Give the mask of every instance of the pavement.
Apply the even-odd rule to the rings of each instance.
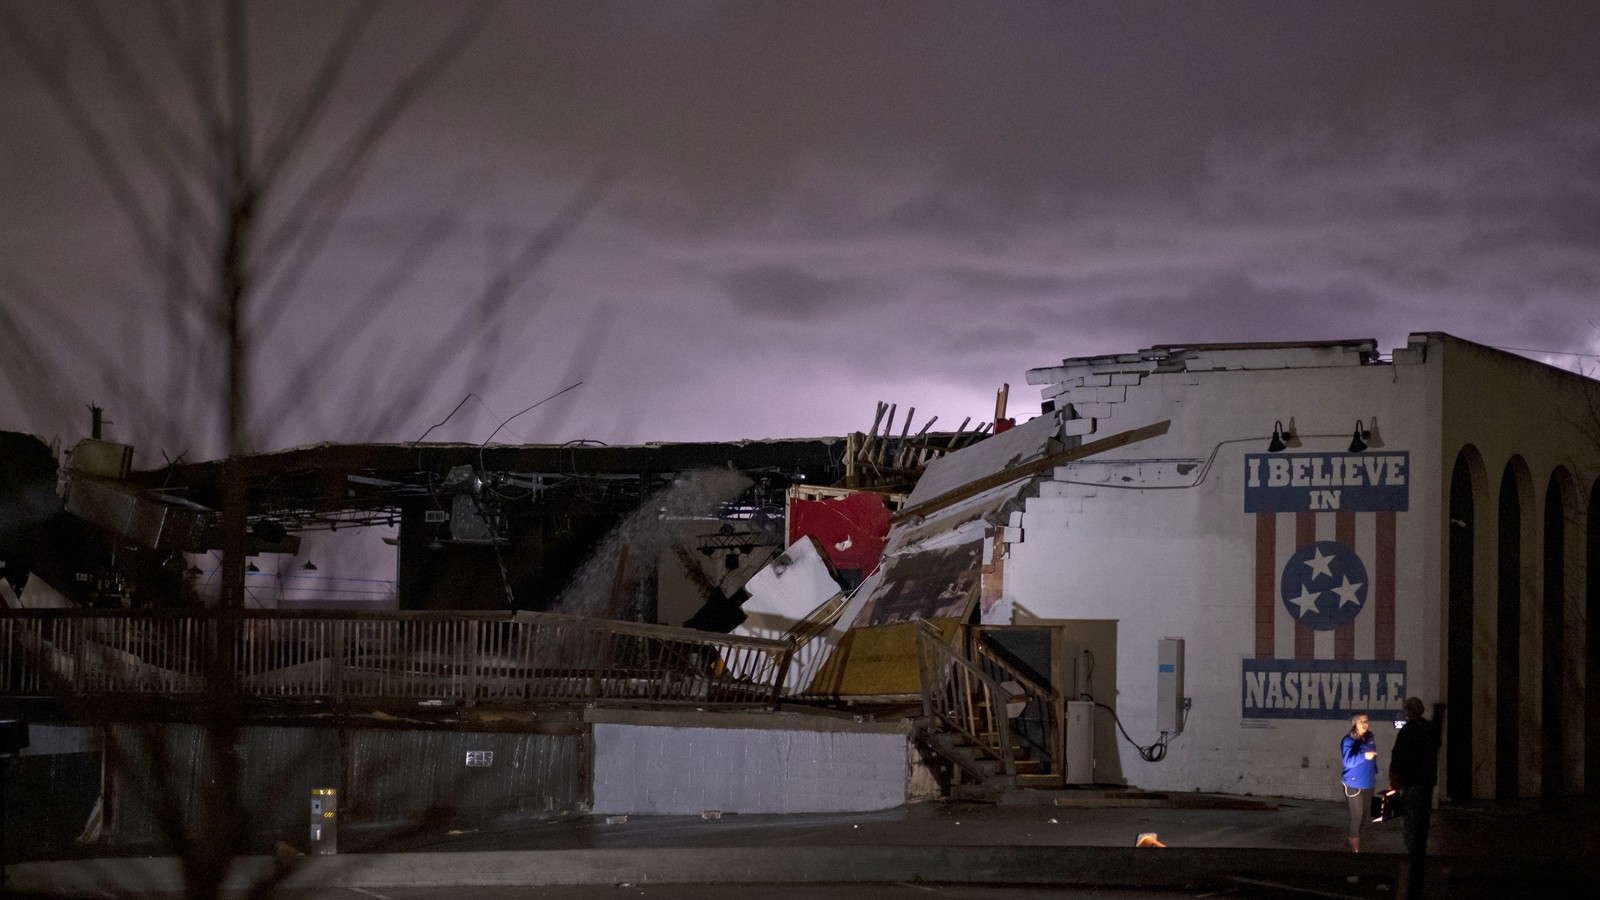
[[[703,885],[705,890],[671,896],[720,896],[712,885],[765,885],[771,897],[800,896],[795,886],[885,885],[875,897],[899,896],[901,888],[957,896],[1047,896],[1040,889],[1158,892],[1139,896],[1286,896],[1388,898],[1412,896],[1399,821],[1368,825],[1360,855],[1345,850],[1343,802],[1187,794],[1030,792],[1029,803],[925,802],[869,813],[640,817],[590,816],[502,821],[491,827],[431,832],[369,828],[342,832],[339,856],[296,856],[284,884],[294,896],[355,895],[402,897],[487,896],[484,892],[524,886],[566,886],[584,897],[583,888]],[[1435,812],[1423,895],[1433,897],[1600,897],[1600,819],[1595,806],[1446,806]],[[157,895],[182,893],[181,864],[173,857],[125,857],[32,862],[8,866],[10,891],[41,896]],[[271,856],[239,858],[229,885],[240,892],[281,864]],[[1136,848],[1142,834],[1154,834],[1163,847]]]

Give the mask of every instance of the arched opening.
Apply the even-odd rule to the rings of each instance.
[[[1446,795],[1453,799],[1470,799],[1473,795],[1473,669],[1475,580],[1474,575],[1474,546],[1476,530],[1473,471],[1466,449],[1458,455],[1452,474],[1449,499],[1448,558],[1448,614],[1446,703],[1448,712],[1445,725],[1448,750],[1446,762]]]
[[[1584,592],[1585,634],[1584,760],[1583,765],[1585,791],[1589,797],[1600,799],[1600,480],[1591,489],[1588,500],[1585,541],[1585,588]]]
[[[1517,469],[1518,459],[1513,458],[1502,473],[1497,506],[1496,699],[1495,710],[1495,797],[1499,800],[1514,800],[1519,796],[1520,704],[1522,558],[1522,500]]]
[[[1563,719],[1565,648],[1566,542],[1566,505],[1567,479],[1565,470],[1557,469],[1551,476],[1544,499],[1543,542],[1541,692],[1541,794],[1548,798],[1561,796],[1566,790],[1564,771],[1566,729]]]

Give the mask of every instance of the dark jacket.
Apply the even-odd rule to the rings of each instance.
[[[1389,770],[1391,787],[1403,788],[1433,787],[1437,782],[1437,763],[1440,741],[1435,723],[1425,718],[1409,719],[1397,735],[1393,746]]]

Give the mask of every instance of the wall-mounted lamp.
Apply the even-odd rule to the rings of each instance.
[[[1281,420],[1276,420],[1274,424],[1273,432],[1268,447],[1268,452],[1280,452],[1287,448],[1294,439],[1292,428],[1288,429],[1283,427]]]
[[[1370,430],[1364,427],[1362,420],[1357,420],[1348,450],[1352,453],[1359,453],[1368,449],[1372,434]]]
[[[253,562],[248,563],[245,569],[246,573],[259,573],[260,569]]]
[[[308,559],[308,560],[304,562],[300,568],[304,571],[317,571],[318,567],[313,562]]]
[[[185,575],[192,577],[198,577],[204,573],[197,565],[192,565],[185,570]]]

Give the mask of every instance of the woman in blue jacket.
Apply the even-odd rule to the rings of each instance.
[[[1349,827],[1348,842],[1351,852],[1359,852],[1361,828],[1370,813],[1370,803],[1376,780],[1377,766],[1377,748],[1375,738],[1369,729],[1368,715],[1352,716],[1350,732],[1343,738],[1342,746],[1343,768],[1342,785],[1349,809]]]

